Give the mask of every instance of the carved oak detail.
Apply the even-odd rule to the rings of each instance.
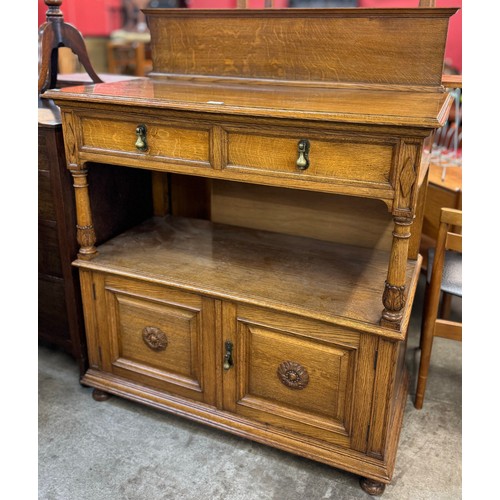
[[[81,247],[85,248],[93,246],[96,240],[95,232],[92,225],[83,226],[77,225],[77,240]]]
[[[96,236],[92,220],[92,216],[88,191],[87,173],[87,169],[83,168],[78,169],[70,168],[70,171],[73,177],[73,185],[75,192],[75,196],[77,223],[76,225],[77,231],[77,240],[80,246],[79,253],[79,258],[89,260],[96,256],[98,252],[95,247],[96,241]]]
[[[400,184],[401,192],[406,199],[411,193],[412,189],[417,177],[417,175],[415,171],[412,157],[408,157],[406,161],[400,175]]]
[[[168,344],[168,340],[166,334],[158,328],[152,326],[148,326],[143,329],[142,334],[143,340],[148,347],[153,350],[159,352],[165,350]]]
[[[385,308],[390,311],[400,311],[404,306],[406,302],[405,291],[405,285],[399,286],[391,285],[386,280],[383,296],[383,303]]]
[[[63,122],[63,127],[64,143],[67,166],[72,172],[81,170],[85,170],[84,164],[79,161],[78,153],[77,122],[74,113],[71,111],[62,111]]]
[[[279,380],[286,386],[292,389],[304,389],[308,385],[309,381],[309,375],[307,371],[303,366],[298,363],[291,361],[284,361],[278,366],[277,373]]]
[[[394,217],[394,222],[393,241],[387,277],[383,294],[382,301],[385,309],[382,312],[381,325],[394,329],[399,329],[403,315],[403,311],[406,301],[405,291],[406,273],[406,265],[408,257],[408,252],[409,240],[411,236],[411,228],[414,217]]]

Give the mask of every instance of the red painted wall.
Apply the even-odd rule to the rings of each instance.
[[[65,22],[72,24],[81,32],[83,36],[108,36],[112,31],[120,28],[120,24],[118,16],[113,11],[113,7],[119,7],[121,4],[121,0],[63,0],[61,7],[64,17]],[[45,16],[47,8],[43,0],[38,0],[38,23],[39,25],[45,22]]]
[[[112,31],[120,28],[116,14],[113,11],[113,7],[119,7],[121,4],[121,0],[64,0],[61,8],[65,21],[73,25],[81,32],[83,36],[108,36]],[[238,0],[188,0],[188,4],[190,8],[235,8]],[[47,8],[43,0],[38,0],[38,26],[45,22],[45,15]],[[264,0],[249,0],[248,5],[251,8],[264,8]],[[283,8],[288,6],[288,0],[275,0],[275,7]]]
[[[117,17],[112,8],[121,5],[121,0],[63,0],[62,9],[65,21],[72,24],[85,36],[108,36],[110,32],[121,27]],[[450,20],[447,44],[445,54],[448,63],[456,68],[461,74],[462,70],[462,10],[459,10]],[[418,7],[418,0],[358,0],[359,7]],[[234,8],[238,0],[189,0],[189,8]],[[462,7],[462,0],[436,0],[436,7]],[[45,21],[45,15],[47,8],[42,0],[38,0],[38,26]],[[249,0],[249,8],[262,8],[265,0]],[[281,8],[288,6],[288,0],[275,0],[275,6]]]

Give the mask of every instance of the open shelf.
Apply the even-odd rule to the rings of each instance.
[[[389,258],[388,252],[263,231],[249,229],[196,219],[169,216],[152,218],[100,246],[98,256],[90,261],[77,260],[75,266],[172,286],[178,286],[191,291],[216,298],[253,304],[370,331],[378,324],[383,307],[381,299]],[[416,261],[410,261],[407,270],[407,289],[412,289],[410,282],[415,279],[418,266]]]

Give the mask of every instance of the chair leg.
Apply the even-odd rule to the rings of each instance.
[[[420,328],[419,349],[422,349],[423,340],[424,324],[425,320],[428,316],[428,312],[430,307],[429,299],[430,295],[429,285],[427,282],[426,285],[424,295],[424,302],[422,310],[422,319]]]
[[[415,401],[414,405],[416,409],[422,409],[428,374],[434,336],[433,334],[435,322],[428,319],[423,321],[424,323],[421,338],[421,356],[418,374]]]
[[[451,311],[451,307],[452,295],[448,293],[443,292],[442,296],[440,314],[439,312],[439,317],[443,319],[449,319]]]

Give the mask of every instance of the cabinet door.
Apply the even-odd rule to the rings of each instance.
[[[225,370],[223,376],[225,409],[259,422],[345,447],[352,447],[352,437],[356,367],[360,342],[360,334],[352,330],[245,305],[223,304],[223,333],[225,345],[228,341],[232,343],[231,367]],[[356,433],[361,429],[357,426]]]
[[[98,339],[103,369],[116,375],[166,392],[211,404],[215,398],[215,364],[213,360],[214,350],[214,301],[197,295],[140,281],[107,275],[94,274],[98,331]]]

